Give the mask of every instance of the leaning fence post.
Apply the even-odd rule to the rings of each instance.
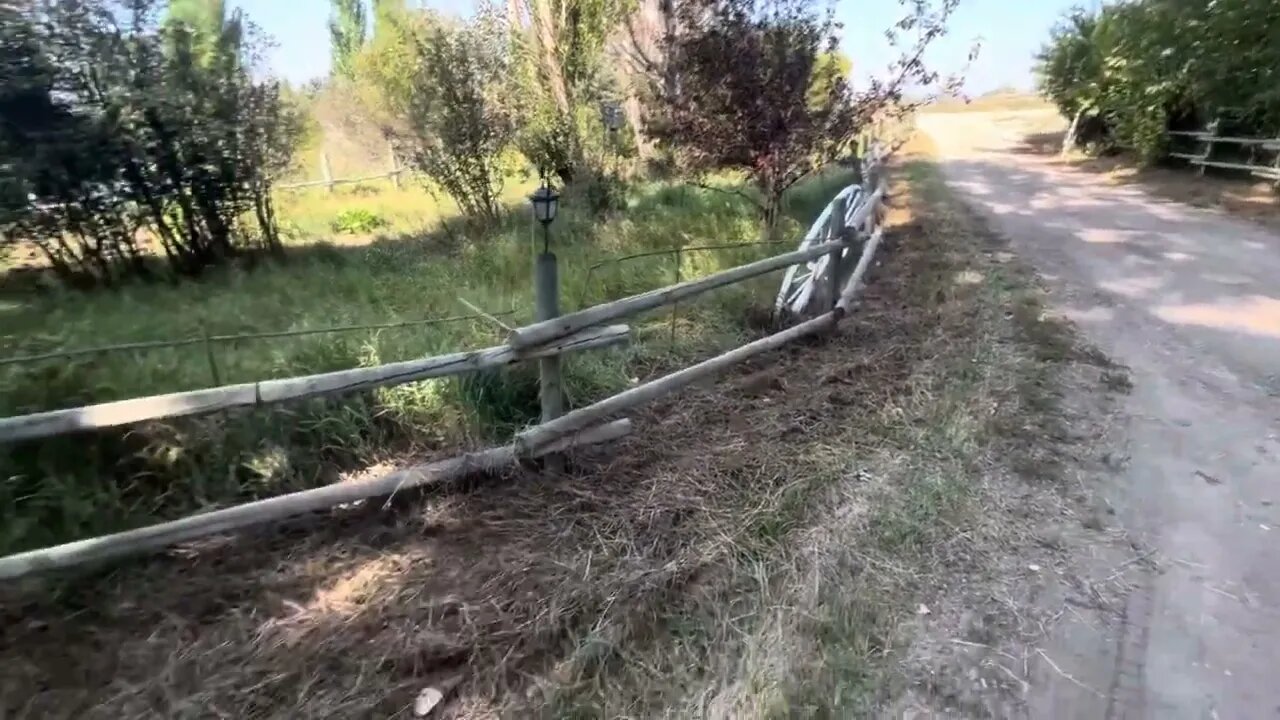
[[[559,316],[558,279],[557,259],[554,253],[545,250],[537,256],[535,270],[535,296],[537,320],[542,322]],[[562,385],[561,360],[558,354],[539,359],[541,418],[543,424],[564,414],[564,398]],[[547,469],[556,472],[564,472],[564,455],[557,453],[547,454],[545,460]]]

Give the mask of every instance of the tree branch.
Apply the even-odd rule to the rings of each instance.
[[[736,196],[746,200],[759,210],[764,211],[766,207],[761,202],[740,190],[736,189],[725,188],[696,181],[690,181],[689,184],[699,188]]]

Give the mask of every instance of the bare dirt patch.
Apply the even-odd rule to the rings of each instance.
[[[1019,706],[1033,670],[1034,637],[1054,611],[1036,599],[1048,587],[1108,600],[1105,585],[1081,590],[1074,559],[1083,545],[1107,540],[1108,517],[1070,470],[1107,398],[1103,374],[1122,372],[1077,343],[1063,324],[1043,314],[1035,287],[996,241],[944,196],[929,164],[911,163],[904,169],[885,253],[859,309],[833,336],[790,347],[642,413],[636,436],[611,451],[580,456],[571,475],[553,479],[519,471],[429,495],[403,498],[187,547],[97,576],[5,590],[0,599],[0,709],[15,717],[408,717],[417,692],[428,685],[448,690],[441,716],[648,717],[846,717],[896,708],[1002,715]]]

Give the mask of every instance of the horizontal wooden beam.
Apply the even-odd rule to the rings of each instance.
[[[1270,169],[1265,166],[1245,164],[1246,163],[1234,163],[1197,158],[1190,160],[1192,164],[1211,167],[1247,171],[1256,171],[1260,170],[1264,171]]]
[[[755,277],[821,256],[840,246],[840,242],[829,242],[754,262],[700,278],[617,300],[516,329],[509,336],[509,344],[517,348],[525,348],[543,344],[593,326],[677,302],[689,297]]]
[[[273,187],[279,190],[287,190],[331,186],[343,184],[352,184],[382,179],[390,179],[405,173],[405,169],[400,169],[381,174],[343,179],[309,181],[286,184],[278,184]]]
[[[760,339],[694,365],[630,389],[606,399],[572,411],[562,416],[526,430],[517,435],[516,444],[523,454],[537,454],[562,437],[575,433],[621,411],[630,409],[682,388],[753,356],[778,348],[798,338],[832,327],[835,323],[835,314],[829,313]]]
[[[97,430],[153,420],[186,416],[243,407],[256,407],[318,396],[396,385],[499,367],[524,360],[554,356],[564,353],[625,343],[629,340],[629,328],[624,324],[586,330],[537,347],[519,350],[505,345],[480,350],[301,377],[272,380],[146,397],[0,419],[0,442],[15,442],[76,432]]]
[[[289,517],[328,509],[338,505],[396,493],[402,490],[445,483],[478,473],[495,471],[511,465],[517,460],[515,445],[507,445],[401,470],[371,480],[344,482],[244,504],[142,528],[0,558],[0,580],[9,580],[33,573],[58,570],[140,554],[209,535],[222,533]],[[569,436],[545,447],[540,454],[616,440],[630,432],[631,421],[623,419]]]

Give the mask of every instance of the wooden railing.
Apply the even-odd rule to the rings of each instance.
[[[350,184],[358,184],[375,180],[390,179],[397,190],[401,187],[402,179],[409,172],[401,165],[398,154],[389,144],[387,148],[389,168],[387,172],[349,178],[334,178],[328,154],[322,151],[320,155],[320,168],[323,179],[319,180],[278,184],[274,184],[275,190],[296,190],[317,187],[324,187],[328,193],[332,193],[337,185]]]
[[[1169,131],[1169,135],[1176,138],[1190,138],[1198,147],[1195,152],[1169,152],[1168,156],[1186,160],[1191,164],[1197,166],[1202,176],[1209,167],[1247,172],[1256,177],[1280,184],[1280,138],[1263,138],[1228,136],[1218,134],[1219,123],[1213,122],[1204,131]],[[1233,145],[1247,151],[1245,158],[1228,159],[1214,156],[1215,147]]]
[[[394,472],[375,479],[335,484],[199,514],[146,527],[0,558],[0,579],[94,563],[163,548],[172,544],[417,487],[443,484],[472,473],[499,469],[523,458],[549,457],[574,447],[616,440],[631,431],[629,420],[609,418],[687,386],[742,361],[808,335],[832,329],[851,309],[883,237],[880,217],[885,191],[877,157],[864,171],[862,184],[843,189],[820,217],[821,233],[807,235],[799,249],[688,281],[543,320],[511,331],[505,344],[480,350],[316,375],[205,389],[0,419],[0,442],[13,442],[235,408],[252,407],[465,373],[538,359],[544,400],[542,422],[517,434],[510,444]],[[755,277],[803,264],[809,269],[806,277],[789,271],[783,293],[796,290],[807,300],[788,305],[811,317],[791,327],[565,414],[547,398],[560,392],[558,358],[565,353],[628,342],[629,327],[609,323]],[[539,259],[540,274],[548,264],[553,279],[555,256],[545,252]],[[540,292],[539,306],[555,308],[554,298],[545,304]]]

